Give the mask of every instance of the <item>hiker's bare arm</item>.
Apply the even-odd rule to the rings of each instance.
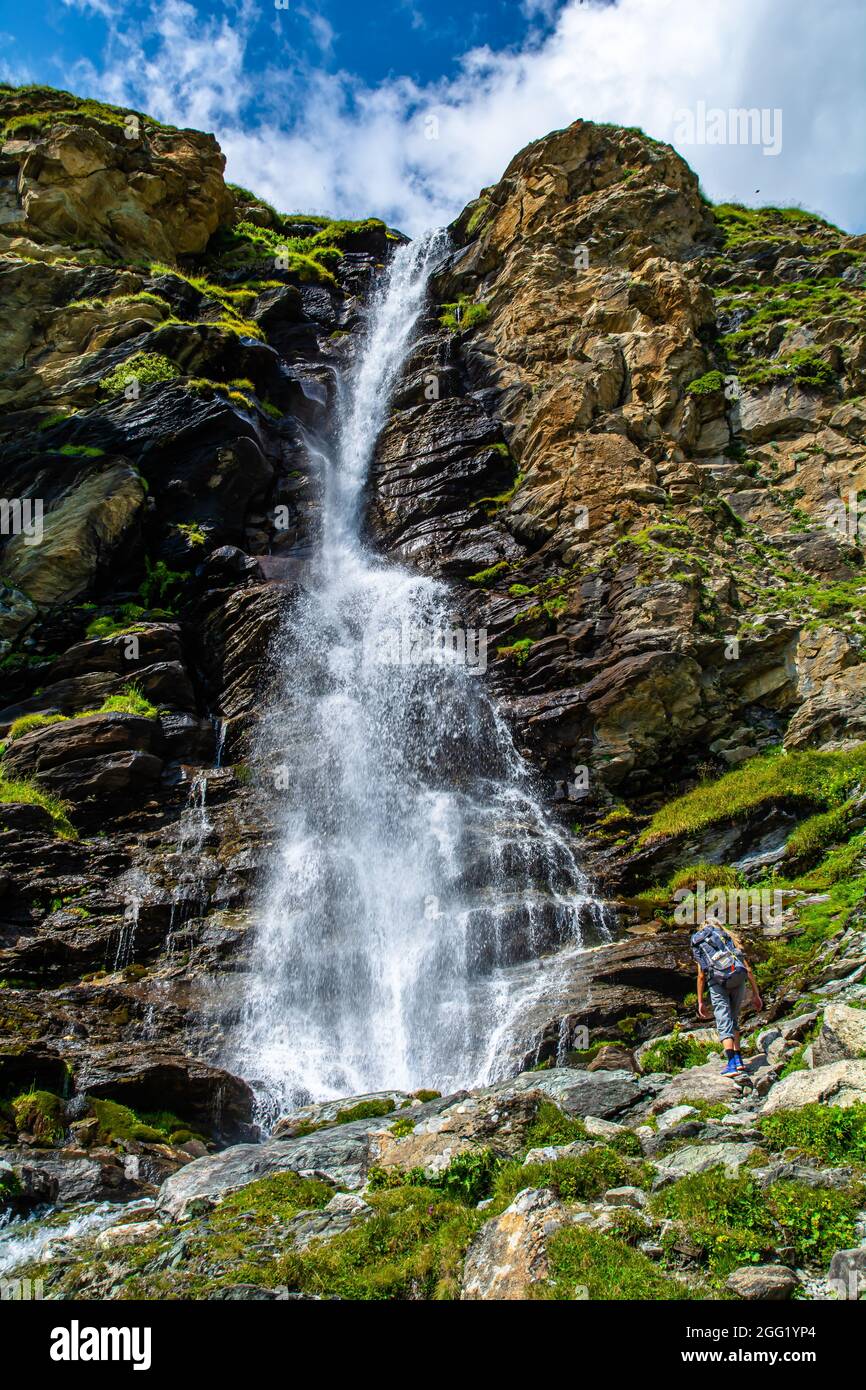
[[[745,953],[744,948],[740,939],[735,933],[729,932],[731,939],[742,955],[748,978],[752,992],[754,1010],[759,1011],[762,1007],[762,998],[751,965]]]
[[[697,967],[697,1012],[699,1017],[706,1018],[710,1017],[710,1012],[706,1007],[704,1003],[704,994],[705,976],[699,964]]]

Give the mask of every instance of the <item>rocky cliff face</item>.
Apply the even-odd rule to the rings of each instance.
[[[639,133],[579,123],[525,149],[454,225],[455,254],[437,286],[447,330],[419,342],[411,382],[382,444],[373,500],[373,530],[404,559],[464,581],[467,609],[488,629],[497,657],[493,672],[526,746],[567,797],[575,766],[588,768],[589,800],[610,809],[611,796],[645,797],[712,765],[720,772],[770,745],[840,748],[864,737],[863,668],[858,629],[864,591],[855,515],[846,529],[839,506],[863,484],[864,243],[796,210],[711,209],[701,196],[695,175],[674,152]]]
[[[336,224],[314,219],[290,225],[222,178],[223,158],[211,136],[162,128],[144,118],[47,90],[0,91],[5,208],[0,229],[0,273],[6,325],[0,339],[3,495],[26,510],[4,516],[0,609],[3,687],[0,730],[4,745],[0,863],[3,1086],[68,1087],[149,1110],[166,1109],[210,1134],[242,1134],[251,1116],[246,1085],[205,1062],[223,1017],[202,1008],[203,980],[235,970],[247,921],[243,910],[267,835],[267,817],[244,762],[265,689],[269,644],[316,526],[317,488],[302,447],[303,431],[326,420],[334,364],[345,354],[370,276],[388,255],[391,235],[381,223]]]
[[[576,1271],[598,1270],[594,1240],[614,1240],[622,1269],[656,1297],[712,1295],[733,1270],[785,1248],[784,1264],[732,1293],[776,1297],[826,1275],[830,1254],[862,1237],[850,1164],[861,1162],[864,840],[866,700],[859,492],[866,484],[863,408],[866,244],[799,210],[711,208],[683,160],[641,133],[580,122],[529,147],[454,223],[450,253],[379,444],[368,492],[369,534],[386,554],[451,581],[456,615],[490,634],[490,680],[544,789],[630,931],[612,946],[586,953],[577,973],[527,1021],[529,1073],[474,1097],[386,1094],[289,1116],[267,1144],[251,1146],[251,1091],[217,1064],[222,1033],[237,1011],[257,878],[271,847],[271,807],[254,759],[272,639],[303,578],[318,524],[318,485],[304,441],[329,425],[335,367],[349,360],[364,298],[397,238],[384,224],[283,216],[225,180],[213,138],[47,89],[0,89],[0,449],[5,507],[0,574],[0,1198],[24,1213],[34,1202],[140,1198],[144,1206],[58,1273],[37,1237],[30,1251],[61,1294],[163,1296],[180,1247],[188,1263],[180,1296],[218,1296],[235,1277],[239,1200],[256,1229],[245,1277],[252,1288],[401,1297],[572,1297]],[[778,885],[783,907],[749,927],[766,1005],[752,1032],[754,1091],[731,1098],[704,1035],[678,1031],[694,1021],[688,936],[671,912],[673,891],[698,879],[736,891]],[[687,1229],[678,1183],[719,1163],[761,1203],[766,1220],[754,1250],[738,1230],[734,1262],[718,1259],[714,1231]],[[806,1212],[816,1186],[830,1188],[833,1218],[816,1261],[791,1212]],[[853,1106],[856,1125],[828,1158],[817,1110]],[[382,1272],[365,1241],[387,1229],[400,1255]],[[805,1156],[783,1117],[800,1107]]]

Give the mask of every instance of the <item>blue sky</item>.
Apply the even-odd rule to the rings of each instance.
[[[412,234],[450,219],[530,141],[580,116],[638,126],[674,144],[699,173],[709,197],[755,203],[801,203],[854,232],[866,228],[866,83],[866,4],[861,0],[823,0],[820,8],[797,0],[284,0],[93,0],[28,0],[0,19],[0,78],[44,82],[144,109],[162,120],[214,130],[228,157],[228,177],[257,191],[283,209],[381,216]],[[735,142],[729,120],[719,143],[707,124],[713,110],[726,114],[735,107],[762,110],[780,138]]]

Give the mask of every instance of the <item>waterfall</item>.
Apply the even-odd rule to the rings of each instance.
[[[319,449],[325,470],[321,542],[306,591],[288,615],[275,650],[278,692],[262,729],[259,766],[272,778],[277,798],[277,848],[260,907],[241,1017],[225,1060],[257,1089],[263,1122],[303,1102],[390,1088],[447,1090],[485,1082],[502,1072],[504,1048],[522,1014],[581,945],[586,928],[604,937],[604,922],[564,833],[548,822],[503,720],[487,696],[478,666],[465,652],[483,653],[483,634],[455,637],[448,586],[377,557],[362,539],[363,495],[371,457],[426,299],[427,277],[445,249],[442,233],[397,249],[371,303],[359,355],[339,387],[334,439]]]

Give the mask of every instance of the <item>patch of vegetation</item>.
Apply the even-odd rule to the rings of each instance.
[[[129,357],[101,380],[100,385],[101,389],[106,396],[113,396],[121,393],[135,380],[142,389],[152,385],[176,379],[182,374],[171,360],[159,353],[138,352]]]
[[[564,1145],[589,1138],[585,1125],[582,1120],[567,1115],[551,1101],[543,1100],[540,1104],[532,1124],[528,1129],[525,1136],[525,1149],[557,1145]]]
[[[812,1103],[796,1109],[783,1110],[761,1117],[759,1125],[767,1147],[774,1151],[792,1148],[820,1160],[822,1164],[833,1166],[849,1164],[866,1165],[866,1103],[857,1102],[848,1107]]]
[[[846,1248],[854,1241],[858,1206],[864,1197],[862,1189],[818,1189],[795,1183],[778,1183],[762,1189],[748,1172],[731,1178],[721,1167],[681,1179],[650,1199],[655,1213],[682,1223],[690,1240],[715,1276],[722,1278],[741,1265],[776,1259],[780,1247],[794,1246],[793,1262],[826,1264],[837,1249]],[[673,1229],[665,1239],[665,1243],[676,1244],[677,1233]]]
[[[33,1089],[16,1097],[11,1103],[17,1131],[32,1135],[38,1145],[49,1147],[60,1144],[66,1134],[65,1103],[60,1097],[48,1091]]]
[[[550,1188],[566,1203],[596,1199],[611,1187],[626,1185],[648,1186],[653,1172],[649,1165],[620,1154],[610,1144],[598,1144],[578,1155],[565,1156],[553,1161],[527,1164],[510,1162],[501,1167],[494,1181],[492,1215],[504,1210],[522,1190],[529,1188]]]
[[[118,1102],[90,1097],[89,1103],[91,1111],[98,1121],[98,1141],[103,1144],[131,1140],[142,1142],[166,1143],[172,1135],[181,1133],[191,1136],[193,1132],[175,1115],[170,1112],[160,1112],[140,1116],[132,1109]]]
[[[719,370],[710,370],[700,377],[692,380],[685,388],[687,393],[696,396],[713,394],[723,390],[725,383],[724,375]]]
[[[793,751],[786,754],[778,750],[754,758],[716,779],[705,781],[692,791],[668,803],[657,812],[639,838],[640,845],[669,836],[681,835],[721,821],[735,820],[751,813],[768,803],[790,803],[828,809],[843,802],[852,788],[866,776],[866,745],[861,744],[853,750],[844,752]]]
[[[457,1296],[465,1252],[481,1221],[478,1213],[430,1186],[408,1187],[372,1193],[369,1199],[374,1209],[373,1217],[327,1243],[316,1242],[301,1253],[289,1253],[278,1264],[280,1279],[294,1289],[355,1300],[410,1299],[449,1299]]]
[[[512,644],[497,647],[496,652],[497,656],[506,659],[513,659],[520,666],[525,664],[535,640],[528,638],[518,640]]]
[[[68,444],[64,444],[56,451],[61,455],[69,457],[74,457],[95,458],[104,456],[105,451],[100,448],[89,446]]]
[[[645,1073],[658,1072],[678,1073],[696,1066],[704,1065],[713,1056],[718,1053],[718,1045],[714,1042],[704,1042],[681,1034],[679,1028],[675,1027],[671,1037],[660,1040],[649,1048],[641,1055],[641,1065]]]
[[[61,714],[48,714],[32,713],[20,717],[14,721],[10,727],[7,738],[10,742],[35,729],[49,726],[58,722],[63,722],[67,717]]]
[[[40,806],[47,812],[51,819],[54,831],[60,838],[77,838],[77,832],[69,819],[69,804],[28,780],[11,778],[4,775],[0,764],[0,803],[27,804]]]
[[[104,615],[90,621],[85,631],[85,636],[89,639],[107,638],[142,630],[142,624],[140,620],[146,618],[148,610],[140,605],[132,603],[124,603],[115,610],[117,616]]]
[[[337,1112],[334,1123],[340,1125],[363,1119],[385,1116],[395,1110],[395,1102],[391,1099],[385,1098],[362,1101],[351,1107]]]
[[[176,523],[174,528],[187,542],[192,547],[201,547],[206,543],[207,537],[201,526],[196,523]]]
[[[104,713],[119,712],[147,718],[156,718],[158,713],[157,707],[146,697],[136,685],[132,684],[128,686],[119,694],[107,697],[98,711],[93,712]]]
[[[467,331],[486,321],[489,316],[489,309],[486,303],[473,301],[466,295],[460,295],[457,301],[450,303],[445,303],[441,306],[440,325],[450,333],[462,332]]]
[[[145,556],[146,577],[138,590],[147,608],[159,607],[171,609],[187,579],[186,572],[172,570],[163,560],[153,561]]]
[[[467,582],[472,584],[486,586],[496,578],[508,571],[511,568],[509,562],[503,560],[498,562],[487,568],[477,572],[467,577]]]
[[[707,1294],[663,1273],[650,1258],[624,1241],[613,1236],[571,1227],[556,1232],[548,1242],[548,1275],[545,1283],[532,1287],[531,1296],[538,1299],[572,1301],[578,1288],[585,1288],[590,1300],[677,1300],[706,1298]]]
[[[368,1173],[367,1186],[370,1191],[390,1190],[403,1187],[424,1187],[445,1194],[449,1199],[473,1206],[490,1195],[493,1182],[503,1163],[490,1148],[465,1150],[456,1155],[445,1169],[433,1174],[419,1167],[403,1170],[373,1166]]]
[[[815,350],[803,348],[768,361],[762,361],[753,366],[739,366],[737,373],[741,384],[755,386],[771,384],[777,381],[789,381],[823,391],[831,390],[837,383],[837,377],[832,367]]]

